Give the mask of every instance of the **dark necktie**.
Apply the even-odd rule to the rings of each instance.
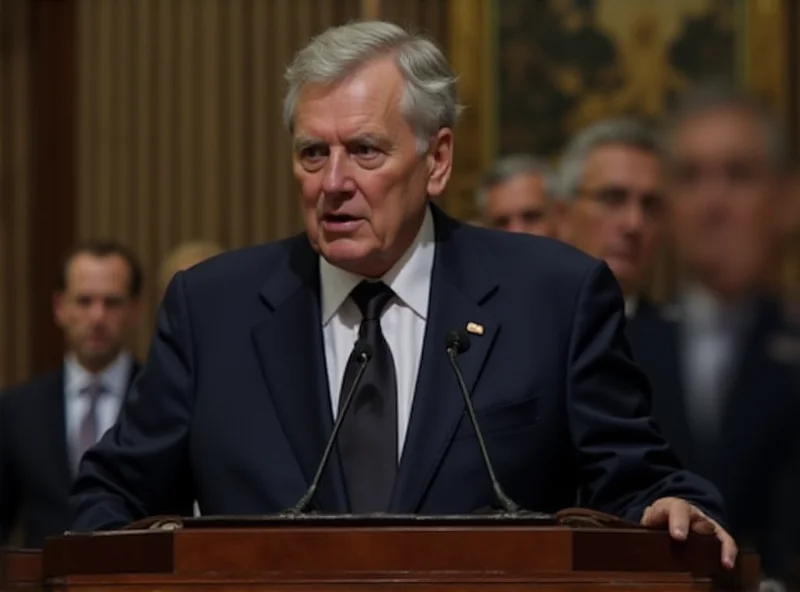
[[[90,448],[96,444],[100,436],[99,418],[97,409],[100,397],[105,393],[105,387],[99,382],[94,380],[81,391],[82,396],[88,399],[89,406],[80,423],[76,445],[74,452],[74,461],[75,471],[77,474],[77,468],[84,453]]]
[[[359,337],[367,341],[372,349],[372,358],[365,371],[341,428],[338,445],[346,481],[351,509],[355,513],[384,512],[388,510],[397,468],[397,392],[394,359],[381,329],[380,315],[394,294],[383,282],[362,282],[353,291],[350,296],[361,311],[363,318],[359,330]],[[340,410],[353,383],[359,364],[352,352],[346,367],[340,395]]]

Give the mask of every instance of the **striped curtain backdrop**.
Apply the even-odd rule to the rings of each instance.
[[[281,124],[282,74],[293,53],[313,36],[329,26],[360,18],[389,18],[424,28],[440,38],[445,34],[446,3],[441,0],[112,0],[77,0],[77,238],[114,237],[131,246],[142,260],[148,277],[142,326],[136,340],[136,353],[145,355],[158,299],[156,275],[161,258],[178,243],[195,239],[216,240],[227,249],[279,238],[300,230],[301,221],[291,169],[289,143]]]

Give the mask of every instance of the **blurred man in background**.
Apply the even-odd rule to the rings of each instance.
[[[786,577],[792,544],[787,520],[800,497],[788,482],[797,470],[797,421],[800,416],[800,309],[781,300],[769,285],[785,227],[789,165],[786,140],[779,124],[750,99],[727,89],[705,88],[686,98],[672,121],[665,139],[668,159],[668,203],[673,239],[686,277],[675,302],[641,324],[631,336],[636,359],[650,377],[654,396],[654,415],[686,466],[716,482],[728,504],[730,525],[740,543],[757,545],[766,575],[781,579]]]
[[[642,293],[647,272],[652,264],[662,230],[663,187],[661,149],[653,131],[633,119],[615,119],[601,121],[581,131],[566,148],[559,170],[558,189],[558,233],[561,238],[595,257],[606,261],[623,290],[628,320],[648,313],[654,308]]]
[[[532,156],[524,155],[511,155],[498,160],[486,173],[476,189],[476,204],[481,215],[482,225],[486,227],[543,236],[551,236],[554,230],[551,199],[553,187],[553,174],[548,164]]]
[[[0,544],[7,541],[14,526],[20,528],[25,547],[41,547],[45,537],[63,532],[69,525],[68,499],[72,481],[83,453],[115,422],[124,397],[139,365],[124,345],[136,321],[143,280],[140,264],[127,249],[113,242],[91,242],[78,246],[66,259],[54,299],[55,320],[64,331],[67,350],[62,367],[0,395]]]

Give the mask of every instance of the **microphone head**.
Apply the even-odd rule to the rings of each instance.
[[[354,352],[358,358],[360,358],[365,361],[370,360],[373,354],[371,345],[364,339],[359,339],[354,346]]]
[[[466,331],[460,330],[453,330],[448,333],[446,339],[446,349],[449,351],[453,351],[458,354],[466,352],[470,347],[470,339]]]

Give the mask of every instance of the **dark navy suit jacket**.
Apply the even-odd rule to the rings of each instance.
[[[622,294],[607,266],[557,241],[476,228],[458,223],[434,208],[436,247],[427,328],[410,423],[389,512],[398,513],[469,513],[491,504],[491,487],[445,351],[445,335],[474,321],[486,329],[459,358],[499,478],[512,498],[529,510],[552,511],[573,505],[579,483],[585,505],[637,521],[647,504],[662,496],[682,496],[720,518],[722,501],[711,484],[682,470],[649,415],[646,377],[631,363],[625,338]],[[303,234],[279,242],[224,254],[176,276],[165,294],[150,355],[117,426],[86,456],[73,492],[74,530],[112,528],[150,514],[189,513],[195,496],[204,514],[263,514],[290,508],[308,487],[333,424],[321,329],[318,257]],[[327,512],[348,512],[347,494],[339,463],[333,459],[316,497],[316,509]]]
[[[720,490],[725,501],[732,534],[742,542],[754,544],[761,555],[762,566],[768,575],[782,578],[788,574],[790,555],[797,546],[791,531],[795,529],[797,499],[800,495],[797,482],[800,477],[797,419],[800,415],[800,316],[784,314],[784,306],[775,299],[763,297],[754,302],[754,319],[741,335],[725,400],[719,439],[709,442],[693,428],[687,414],[685,375],[682,338],[683,314],[679,305],[668,305],[660,309],[651,309],[630,323],[628,333],[636,363],[645,370],[653,386],[653,414],[685,466],[711,480]]]
[[[0,545],[7,541],[15,522],[22,517],[23,544],[30,548],[41,548],[45,537],[62,533],[70,525],[69,496],[73,478],[67,439],[64,388],[64,372],[62,368],[0,394]],[[131,372],[130,381],[139,369],[139,363],[134,363]]]

